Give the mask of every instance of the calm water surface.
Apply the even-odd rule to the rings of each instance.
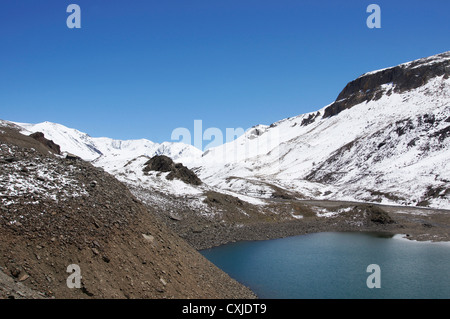
[[[415,298],[450,299],[450,243],[423,243],[373,234],[361,233],[317,233],[274,240],[234,243],[202,251],[203,255],[234,278],[249,287],[261,298],[305,299],[378,298],[410,299]],[[371,273],[367,273],[367,265],[378,264],[381,270],[380,275],[381,288],[368,288],[366,282]]]

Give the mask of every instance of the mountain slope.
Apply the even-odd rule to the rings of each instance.
[[[1,121],[0,129],[0,295],[6,298],[22,296],[68,298],[253,298],[251,291],[236,282],[208,261],[158,219],[155,212],[138,201],[123,184],[102,169],[80,159],[68,158],[55,154],[31,137],[22,135],[14,125]],[[66,269],[73,264],[80,266],[82,281],[81,289],[67,287],[66,281],[70,274]],[[12,278],[21,285],[11,285]],[[28,289],[13,292],[24,286]]]
[[[267,182],[311,198],[371,201],[409,205],[428,205],[433,207],[450,208],[448,161],[450,157],[449,121],[450,113],[450,52],[439,55],[407,63],[396,67],[368,73],[349,83],[334,102],[318,111],[283,120],[268,126],[254,128],[233,142],[215,148],[204,154],[198,171],[200,178],[209,184],[228,190],[240,190],[247,193],[271,194],[270,188],[260,183]]]

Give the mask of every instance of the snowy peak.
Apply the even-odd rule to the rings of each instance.
[[[190,145],[179,143],[174,143],[166,142],[159,144],[146,139],[132,140],[120,140],[104,137],[92,137],[87,134],[60,124],[48,122],[35,124],[21,123],[14,123],[24,129],[23,133],[27,135],[37,132],[42,132],[47,139],[51,140],[60,146],[62,152],[66,152],[74,154],[85,160],[94,162],[105,167],[113,162],[116,167],[118,162],[125,163],[137,157],[142,156],[166,155],[176,160],[201,156],[201,151]]]
[[[401,64],[396,66],[391,67],[373,71],[365,73],[359,77],[363,77],[371,75],[395,68],[401,68],[405,69],[408,68],[412,69],[423,66],[432,66],[436,67],[436,64],[439,64],[443,62],[448,62],[450,59],[450,51],[449,51],[442,53],[428,57],[423,58],[404,63]]]
[[[335,102],[328,107],[325,111],[324,117],[330,117],[340,113],[342,111],[364,102],[380,99],[384,94],[401,93],[415,89],[428,83],[431,79],[442,76],[446,79],[450,77],[450,51],[444,53],[406,63],[393,67],[372,72],[367,73],[348,83],[338,96]]]
[[[88,161],[96,159],[103,154],[96,146],[91,137],[87,134],[79,131],[75,129],[69,128],[63,125],[46,121],[38,124],[20,123],[14,123],[24,129],[23,134],[27,135],[38,132],[42,132],[47,139],[51,140],[60,146],[62,152],[68,152],[76,155]]]

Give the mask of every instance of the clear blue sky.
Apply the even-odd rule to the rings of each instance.
[[[178,127],[193,129],[194,120],[201,119],[204,127],[233,128],[241,127],[246,129],[257,124],[270,124],[281,119],[316,110],[332,102],[347,83],[363,73],[450,50],[450,0],[371,1],[331,0],[324,1],[278,0],[71,0],[1,0],[0,5],[0,119],[32,123],[52,121],[76,128],[91,135],[125,139],[147,138],[156,142],[170,140],[172,130]],[[382,28],[375,30],[366,27],[366,8],[371,2],[381,6]],[[81,29],[68,29],[66,8],[73,2],[81,7]]]

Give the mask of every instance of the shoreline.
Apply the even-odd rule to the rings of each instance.
[[[286,199],[278,198],[266,199],[266,205],[261,206],[248,203],[233,196],[216,193],[208,193],[206,198],[200,202],[207,204],[206,208],[202,207],[205,212],[197,210],[197,198],[175,197],[160,192],[143,189],[127,184],[132,193],[140,200],[165,224],[197,250],[210,248],[232,242],[247,240],[261,240],[274,239],[319,232],[327,232],[334,231],[338,232],[349,231],[358,232],[365,231],[386,232],[392,235],[399,234],[408,234],[410,239],[421,241],[450,241],[450,210],[439,208],[397,205],[367,202],[303,199]]]
[[[333,225],[335,226],[330,228],[329,222],[323,222],[318,225],[313,225],[318,228],[304,230],[305,224],[300,227],[301,221],[295,220],[282,223],[249,225],[244,226],[229,232],[228,235],[234,234],[230,240],[223,240],[220,244],[217,238],[209,242],[203,242],[203,245],[193,245],[198,252],[203,255],[201,252],[221,246],[237,242],[250,242],[272,240],[281,239],[291,237],[330,232],[343,233],[364,233],[386,237],[397,240],[406,241],[413,244],[421,243],[426,244],[438,244],[450,247],[450,239],[443,236],[435,240],[430,239],[433,235],[426,233],[418,233],[414,227],[409,228],[404,225],[372,225],[364,227],[355,227],[341,222]],[[242,282],[237,281],[251,291],[255,295],[257,299],[261,298],[252,288]],[[272,232],[268,233],[260,232],[265,228],[270,228]],[[194,238],[184,238],[190,245]],[[280,235],[275,235],[278,231]],[[308,226],[313,226],[309,223]],[[242,235],[245,231],[245,236]]]
[[[450,245],[450,241],[441,241],[423,240],[419,240],[408,238],[409,237],[408,234],[396,234],[391,238],[395,239],[410,242],[416,243],[433,244],[437,244]]]
[[[443,252],[443,248],[447,254],[450,245],[450,241],[429,241],[410,239],[411,236],[406,237],[406,234],[393,234],[389,232],[383,232],[376,231],[362,230],[358,232],[351,231],[347,231],[331,232],[332,231],[309,233],[297,236],[313,235],[316,234],[323,235],[327,236],[327,234],[340,234],[347,233],[351,236],[356,236],[362,234],[363,238],[362,243],[363,243],[368,239],[364,239],[365,235],[376,240],[381,240],[386,243],[391,242],[392,243],[387,245],[392,245],[396,246],[392,241],[393,240],[405,242],[408,242],[408,244],[399,244],[401,249],[408,248],[410,244],[417,248],[416,244],[435,245],[441,245],[433,248],[439,248]],[[250,240],[245,242],[250,242],[250,246],[233,246],[232,245],[231,249],[219,250],[219,252],[225,252],[225,256],[232,254],[237,250],[238,252],[242,249],[248,251],[251,246],[251,250],[256,248],[251,243],[255,243],[259,240]],[[260,297],[257,291],[253,290],[255,288],[262,287],[261,283],[256,285],[254,280],[245,280],[252,283],[247,284],[242,281],[235,278],[238,282],[245,286],[252,291],[256,295],[258,299],[264,298],[266,297]],[[203,249],[199,251],[202,255],[208,256],[212,251],[212,256],[216,255],[213,249],[218,247],[213,247],[211,248]],[[311,243],[311,241],[316,242],[320,236],[318,237],[309,237],[309,239],[305,238],[305,241]],[[423,246],[422,251],[425,252],[425,259],[427,253],[431,246]],[[217,266],[222,270],[221,265],[223,261],[221,263],[222,254],[219,253],[220,258],[218,258],[218,262]],[[264,251],[265,245],[257,245],[257,251],[261,250]],[[273,244],[283,251],[283,248],[278,244]],[[234,269],[234,273],[241,273],[235,269]],[[269,283],[266,288],[270,288],[272,287]],[[390,239],[391,241],[384,241],[384,239]],[[280,245],[285,245],[282,241]],[[273,249],[272,245],[268,246]],[[215,258],[209,257],[213,260]],[[269,289],[265,291],[267,293]],[[257,290],[261,293],[261,290]],[[228,274],[231,276],[233,274]],[[409,251],[408,249],[405,251]],[[411,251],[415,251],[414,249]],[[273,291],[277,291],[276,289]]]
[[[256,222],[247,224],[239,225],[205,227],[201,232],[188,232],[179,235],[198,251],[212,248],[230,243],[242,241],[256,241],[277,239],[323,232],[369,232],[384,234],[391,237],[403,235],[403,240],[422,242],[429,242],[450,243],[450,223],[443,224],[441,219],[450,219],[450,215],[430,215],[426,220],[418,219],[405,220],[404,214],[394,213],[390,213],[395,222],[391,224],[385,224],[367,223],[362,225],[354,222],[347,217],[319,218],[307,218],[303,219],[273,222]]]

